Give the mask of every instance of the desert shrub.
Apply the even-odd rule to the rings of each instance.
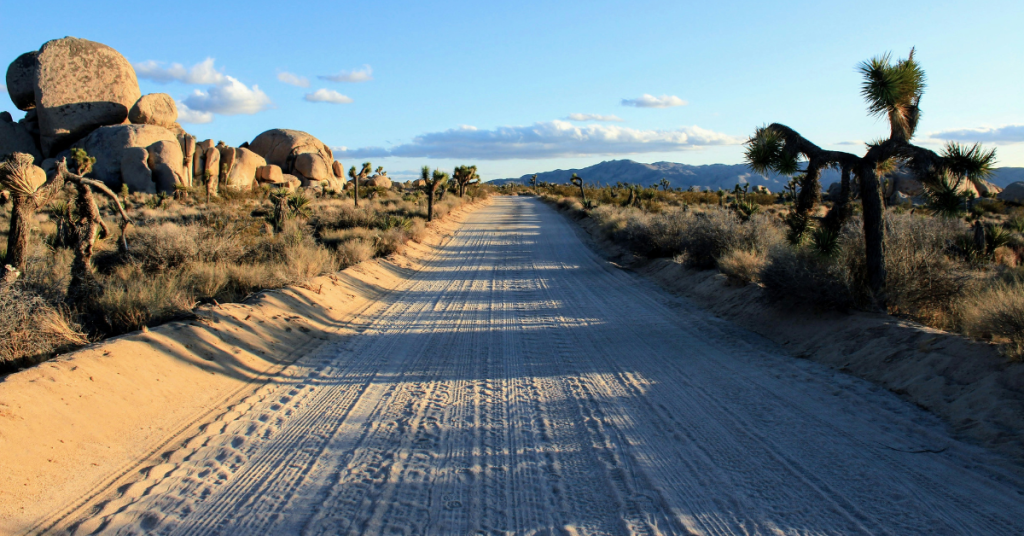
[[[688,263],[692,266],[699,269],[709,269],[715,267],[719,258],[729,251],[740,245],[744,234],[739,218],[731,211],[720,209],[714,209],[702,212],[696,212],[693,217],[689,218],[680,238],[681,242],[680,249],[685,250],[687,254]]]
[[[771,303],[808,306],[818,310],[833,310],[846,311],[855,306],[857,302],[853,281],[848,269],[844,264],[805,248],[796,248],[780,243],[769,253],[767,261],[760,274],[760,279],[764,287],[764,296]]]
[[[358,239],[353,239],[339,244],[336,249],[336,257],[341,268],[343,268],[357,264],[373,257],[375,250],[372,244],[366,241]]]
[[[108,334],[118,334],[139,329],[144,326],[153,325],[187,313],[195,307],[195,300],[186,281],[180,272],[170,272],[158,275],[146,275],[140,266],[128,264],[120,267],[112,274],[102,280],[102,290],[96,294],[91,303],[83,306],[83,311],[89,315],[91,322],[101,327]]]
[[[0,289],[0,370],[7,369],[37,361],[67,346],[85,344],[89,340],[65,309],[53,306],[40,296],[25,289],[19,284]]]
[[[958,313],[966,333],[977,337],[1002,339],[1007,342],[1006,353],[1011,357],[1020,361],[1024,355],[1024,286],[1019,282],[1000,281],[974,293],[960,304]]]
[[[756,252],[747,250],[738,249],[729,251],[719,258],[717,263],[720,270],[731,278],[747,283],[759,280],[761,272],[767,261],[766,257]]]
[[[180,266],[197,259],[199,251],[197,245],[199,230],[197,226],[183,226],[172,223],[163,223],[155,226],[138,227],[131,234],[131,241],[128,255],[132,261],[138,264],[147,272],[161,271]]]

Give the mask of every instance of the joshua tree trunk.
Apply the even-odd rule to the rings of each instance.
[[[6,156],[0,164],[0,185],[9,190],[12,198],[12,211],[5,264],[22,271],[25,267],[32,217],[39,208],[49,203],[64,186],[64,176],[60,172],[48,179],[42,169],[34,165],[34,158],[30,155],[22,153],[13,153]]]
[[[26,262],[28,247],[28,240],[30,233],[31,219],[38,209],[34,196],[13,195],[12,200],[12,209],[5,264],[20,270],[24,270]]]
[[[433,214],[434,200],[436,193],[437,185],[435,184],[429,189],[428,202],[428,214],[427,221],[430,222],[433,220]]]
[[[874,163],[871,159],[865,158],[858,175],[860,179],[862,200],[866,254],[865,258],[869,285],[872,291],[876,305],[884,310],[886,306],[885,286],[886,280],[884,241],[885,234],[884,225],[884,206]]]
[[[826,216],[824,220],[825,227],[835,232],[839,232],[851,215],[851,205],[850,201],[851,197],[851,175],[849,167],[844,166],[842,170],[839,199],[835,201],[833,207]]]
[[[75,242],[75,252],[71,267],[71,280],[69,285],[68,296],[69,301],[74,301],[85,293],[93,282],[93,272],[91,261],[96,235],[100,228],[102,220],[90,188],[87,184],[76,183],[77,196],[76,205],[80,220],[73,225],[73,234]]]

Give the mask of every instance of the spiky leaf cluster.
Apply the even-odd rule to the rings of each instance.
[[[918,105],[926,85],[925,72],[914,59],[913,48],[908,58],[900,60],[893,65],[890,52],[861,63],[859,69],[864,76],[861,93],[867,102],[869,114],[878,117],[885,117],[889,120],[893,134],[907,140],[912,139],[920,117]]]
[[[786,175],[792,175],[798,171],[798,159],[795,153],[787,150],[784,136],[779,132],[769,127],[760,127],[755,130],[755,134],[746,141],[745,157],[752,170],[758,173],[767,174],[770,170]]]

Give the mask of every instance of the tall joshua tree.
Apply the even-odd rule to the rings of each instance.
[[[537,178],[538,176],[539,175],[535,174],[531,176],[530,181],[531,185],[535,190],[537,186]]]
[[[580,190],[584,206],[588,205],[585,191],[583,185],[583,179],[575,173],[573,173],[570,179],[570,181],[573,185],[577,186]]]
[[[355,165],[351,167],[348,173],[349,177],[354,181],[354,202],[355,206],[358,206],[359,196],[359,185],[370,173],[373,165],[369,162],[363,163],[361,171],[360,170],[357,174]]]
[[[885,308],[885,256],[884,210],[879,175],[899,164],[918,177],[926,187],[933,187],[949,177],[957,181],[965,179],[977,184],[990,173],[995,162],[995,150],[984,151],[978,143],[969,147],[949,142],[941,155],[910,143],[916,130],[921,112],[919,106],[925,86],[925,74],[915,59],[912,48],[908,58],[894,61],[889,53],[865,61],[858,67],[864,78],[860,92],[867,102],[869,115],[887,118],[890,128],[889,137],[868,144],[866,154],[859,156],[845,152],[824,150],[787,126],[775,123],[757,129],[746,143],[746,161],[755,172],[775,171],[787,175],[804,173],[796,200],[794,217],[808,222],[811,211],[820,198],[819,175],[824,168],[838,168],[842,174],[840,198],[825,219],[824,224],[834,229],[840,228],[850,214],[851,177],[859,179],[863,211],[868,280],[877,305]],[[806,170],[798,170],[798,161],[806,159]]]
[[[64,174],[57,174],[48,179],[43,169],[34,165],[34,157],[24,153],[11,153],[0,164],[0,185],[9,190],[11,195],[12,209],[5,264],[23,272],[26,263],[31,222],[35,213],[54,199],[64,186]]]
[[[480,182],[480,178],[477,173],[477,167],[475,166],[460,166],[455,168],[451,177],[455,182],[458,189],[459,196],[463,197],[468,186]]]
[[[433,212],[434,202],[438,188],[443,186],[448,182],[449,174],[436,169],[431,174],[429,166],[424,166],[421,170],[421,177],[425,182],[423,189],[427,195],[428,203],[428,213],[427,222],[433,221]]]

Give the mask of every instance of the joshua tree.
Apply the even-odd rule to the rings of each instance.
[[[573,173],[570,179],[571,183],[576,186],[580,189],[581,195],[583,201],[583,205],[586,206],[587,202],[586,194],[583,186],[583,182],[582,178],[575,173]]]
[[[430,222],[433,218],[433,211],[434,201],[438,187],[444,186],[448,181],[449,177],[447,173],[441,171],[436,169],[431,173],[428,166],[424,166],[421,170],[421,177],[425,182],[423,189],[427,195],[428,203],[428,210],[427,221]]]
[[[664,177],[660,179],[659,183],[663,190],[668,192],[671,188],[671,183]]]
[[[355,206],[358,206],[359,196],[359,185],[370,173],[372,166],[370,162],[363,163],[361,171],[360,170],[357,174],[355,166],[351,167],[348,173],[349,177],[354,181],[354,202]]]
[[[480,182],[480,178],[477,174],[477,167],[475,166],[460,166],[454,169],[452,177],[458,190],[459,197],[463,197],[468,186]]]
[[[948,142],[942,155],[909,143],[917,127],[920,116],[919,104],[925,87],[925,73],[915,60],[913,48],[907,58],[893,62],[890,54],[881,55],[861,64],[860,70],[864,77],[861,93],[867,102],[869,114],[887,118],[890,128],[889,138],[870,143],[864,156],[822,149],[789,127],[777,123],[758,128],[746,144],[746,161],[755,172],[764,173],[771,170],[788,175],[805,172],[797,198],[794,217],[807,219],[820,195],[819,173],[826,168],[838,168],[841,172],[841,194],[833,209],[837,213],[826,218],[826,224],[837,230],[848,217],[851,175],[859,180],[864,213],[864,226],[868,280],[876,302],[880,307],[885,308],[884,207],[879,181],[879,171],[897,163],[917,176],[927,188],[934,185],[943,177],[952,177],[956,180],[966,179],[977,184],[990,173],[995,160],[995,150],[985,152],[977,143],[971,148]],[[798,170],[798,161],[806,158],[806,170]]]
[[[0,164],[0,184],[11,193],[12,209],[5,264],[23,272],[26,263],[31,222],[35,213],[54,199],[63,188],[65,178],[63,174],[57,174],[48,179],[43,169],[34,165],[34,157],[24,153],[11,153]]]
[[[62,182],[73,184],[76,191],[75,206],[76,220],[71,224],[75,247],[75,253],[71,268],[71,277],[67,298],[70,303],[75,303],[84,293],[88,293],[93,283],[93,271],[91,260],[96,238],[105,239],[110,234],[101,216],[93,194],[93,189],[110,199],[121,217],[120,232],[120,249],[127,253],[127,244],[125,240],[125,230],[130,221],[117,195],[101,182],[71,173],[67,170],[66,160],[61,160],[57,165],[56,176],[62,177]]]
[[[531,176],[530,182],[533,188],[536,189],[537,185],[537,178],[538,176],[539,175],[535,174]]]

